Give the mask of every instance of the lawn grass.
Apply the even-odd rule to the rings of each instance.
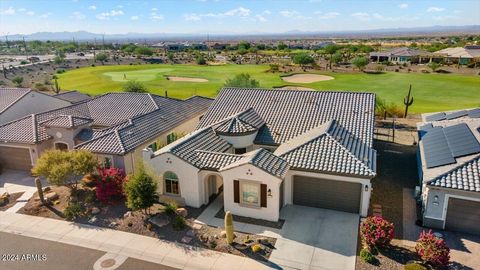
[[[352,73],[310,72],[332,76],[334,80],[305,84],[294,84],[283,81],[280,76],[285,74],[266,72],[270,68],[266,65],[230,65],[208,66],[186,65],[154,64],[150,65],[133,65],[103,66],[89,67],[72,70],[59,75],[59,83],[62,89],[76,90],[93,95],[98,95],[106,92],[121,91],[123,84],[128,80],[135,80],[142,81],[147,87],[151,93],[162,95],[168,90],[168,96],[180,98],[186,98],[192,95],[199,95],[213,97],[223,85],[226,79],[240,73],[247,73],[260,82],[261,87],[269,88],[290,85],[301,86],[321,90],[364,91],[376,93],[380,98],[403,106],[403,97],[407,94],[409,85],[411,83],[414,100],[409,112],[418,113],[476,107],[480,106],[480,76],[449,74],[432,74],[387,72],[382,74]],[[203,78],[209,81],[200,83],[169,81],[165,76],[173,76]]]

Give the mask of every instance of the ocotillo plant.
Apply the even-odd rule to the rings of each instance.
[[[226,240],[229,245],[231,245],[233,242],[234,236],[233,219],[232,215],[230,211],[227,211],[225,214],[225,219],[224,217],[226,236]]]
[[[42,186],[40,179],[38,177],[36,178],[35,179],[35,184],[37,188],[38,195],[43,205],[44,203],[45,205],[45,202]]]
[[[412,105],[414,101],[413,96],[411,98],[411,90],[412,86],[410,84],[408,95],[405,97],[403,102],[405,106],[405,110],[404,117],[405,118],[407,117],[409,105],[410,106]]]

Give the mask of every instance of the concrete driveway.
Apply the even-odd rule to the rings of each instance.
[[[294,205],[288,205],[281,210],[281,217],[285,222],[276,243],[276,248],[269,259],[283,269],[312,269],[316,270],[325,269],[340,269],[344,270],[355,269],[355,265],[357,242],[359,219],[359,215],[348,213],[324,209],[306,207]]]

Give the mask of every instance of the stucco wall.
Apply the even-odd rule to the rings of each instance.
[[[42,112],[59,108],[71,105],[69,102],[60,99],[38,92],[32,91],[23,97],[1,114],[0,120],[0,124],[8,122],[13,120],[18,119],[30,114]]]
[[[319,178],[331,180],[351,182],[360,183],[362,184],[361,195],[360,215],[364,217],[368,215],[368,211],[371,194],[372,190],[371,183],[369,179],[365,179],[345,176],[324,174],[320,173],[291,170],[287,174],[285,178],[284,195],[284,204],[293,204],[293,176],[298,175]],[[366,185],[368,190],[366,192],[365,190]]]
[[[223,178],[224,192],[224,205],[225,211],[231,211],[232,214],[242,216],[273,221],[278,221],[279,217],[280,189],[281,179],[277,178],[250,164],[247,164],[220,172]],[[271,189],[272,197],[267,196],[267,207],[257,207],[245,206],[240,203],[234,203],[234,187],[233,180],[248,180],[257,182],[260,184],[267,184],[267,190]],[[240,189],[240,197],[241,195],[241,187]]]
[[[244,135],[240,136],[231,136],[219,135],[219,137],[220,137],[229,143],[235,148],[246,148],[253,145],[253,141],[257,135],[258,131],[251,134]]]

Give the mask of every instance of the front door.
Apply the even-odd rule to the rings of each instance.
[[[210,175],[212,176],[209,176],[207,185],[208,185],[209,202],[214,199],[217,191],[216,182],[216,176],[214,175]]]

